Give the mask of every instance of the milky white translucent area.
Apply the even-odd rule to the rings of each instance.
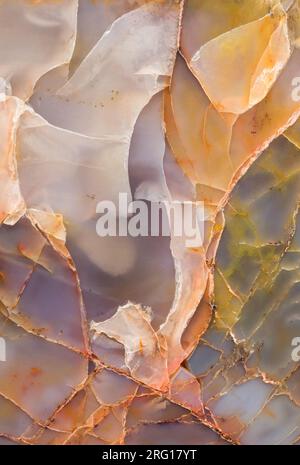
[[[137,119],[141,111],[153,96],[167,85],[172,72],[176,52],[180,5],[148,4],[120,17],[102,37],[81,64],[69,81],[54,95],[39,90],[38,98],[33,98],[31,104],[51,122],[62,127],[107,140],[107,153],[112,150],[111,140],[120,139],[126,143],[115,158],[126,171],[131,137]],[[102,248],[103,265],[106,270],[110,270],[113,274],[124,273],[130,269],[134,263],[131,240],[127,238],[115,241],[114,254],[111,239],[103,239],[107,244]],[[99,263],[95,241],[91,230],[89,238],[83,246],[93,262]],[[110,184],[114,185],[114,181],[118,176],[119,171],[109,158],[110,174],[104,182],[108,187],[107,191],[103,185],[103,191],[109,200]],[[125,261],[127,265],[121,266],[117,259],[120,254],[126,256]],[[99,201],[102,197],[98,195],[100,187],[95,187],[93,193]],[[73,208],[74,201],[66,189],[69,199],[69,208]],[[119,192],[127,192],[127,189],[118,184]],[[95,208],[95,201],[88,204]],[[87,217],[81,208],[82,216]]]
[[[40,78],[36,85],[31,102],[35,105],[41,94],[46,91],[52,93],[64,85],[68,79],[76,70],[80,64],[104,34],[107,29],[109,29],[114,21],[124,14],[140,6],[149,0],[139,2],[128,0],[115,0],[111,1],[103,0],[78,0],[77,28],[76,35],[76,41],[71,61],[59,67],[51,70]]]
[[[154,96],[141,113],[135,125],[133,136],[131,140],[129,162],[129,172],[132,191],[135,199],[145,199],[155,201],[159,201],[167,199],[168,193],[164,172],[163,163],[165,152],[165,136],[162,118],[163,112],[163,91]]]
[[[75,48],[70,65],[70,69],[72,74],[92,48],[116,19],[131,10],[147,2],[147,0],[143,1],[127,0],[117,0],[112,1],[102,0],[79,0],[78,16],[77,31],[77,35]]]
[[[130,138],[137,118],[140,112],[154,94],[160,91],[168,84],[172,71],[176,52],[179,14],[179,5],[170,5],[148,4],[118,18],[101,38],[81,64],[69,81],[53,96],[45,93],[43,99],[33,102],[34,108],[53,124],[91,136],[116,135]]]
[[[163,339],[159,339],[151,324],[151,315],[148,309],[144,309],[140,306],[129,303],[124,306],[118,308],[117,312],[108,320],[99,323],[91,322],[91,329],[94,340],[102,333],[124,345],[126,365],[130,370],[133,377],[140,381],[144,382],[148,385],[155,388],[162,389],[166,388],[168,383],[168,377],[167,364],[164,344]]]
[[[132,238],[99,237],[96,232],[96,206],[102,200],[111,201],[118,206],[119,192],[127,193],[129,200],[131,195],[128,178],[127,167],[127,141],[116,136],[97,138],[91,138],[52,126],[36,114],[27,111],[21,119],[18,134],[18,167],[22,192],[28,208],[52,211],[63,216],[70,237],[77,242],[94,263],[112,273],[124,272],[131,267],[134,261],[134,250],[130,246]]]
[[[84,224],[80,229],[73,225],[68,225],[68,247],[77,267],[84,295],[87,313],[90,319],[101,321],[112,316],[119,306],[130,300],[151,307],[153,312],[152,324],[156,330],[164,320],[170,309],[174,295],[174,263],[170,248],[170,237],[110,237],[100,238],[95,233],[95,218]],[[140,114],[134,130],[130,146],[129,163],[129,176],[131,189],[134,195],[138,194],[148,198],[148,193],[153,198],[159,198],[165,194],[163,163],[165,144],[162,119],[162,92],[153,97]],[[100,350],[100,358],[104,351]]]
[[[97,202],[104,200],[110,200],[117,205],[119,192],[130,193],[124,148],[128,147],[125,140],[116,136],[112,137],[91,138],[52,126],[36,114],[27,111],[21,118],[17,137],[18,165],[21,187],[28,207],[33,208],[41,207],[50,208],[57,213],[61,213],[67,222],[82,223],[95,215]]]
[[[13,97],[7,97],[3,94],[0,94],[0,148],[1,152],[0,167],[0,180],[1,186],[0,209],[0,221],[4,221],[7,223],[13,223],[25,212],[25,205],[20,190],[18,181],[16,157],[15,156],[15,143],[16,133],[19,117],[24,108],[23,102]]]
[[[13,94],[25,100],[31,96],[35,84],[40,77],[51,69],[69,61],[72,55],[76,37],[78,0],[64,0],[39,2],[32,0],[1,0],[0,5],[0,76],[10,82]]]
[[[165,338],[168,348],[169,368],[171,372],[177,369],[185,355],[181,342],[181,337],[190,319],[193,315],[206,287],[207,271],[204,260],[203,253],[186,249],[184,242],[173,238],[171,242],[171,250],[176,270],[176,288],[173,300],[167,309],[158,305],[160,301],[164,303],[163,299],[157,300],[153,314],[153,327],[157,327],[158,322],[161,326],[157,334]],[[161,111],[161,95],[156,95],[141,114],[136,124],[132,140],[129,163],[131,184],[135,197],[153,201],[164,199],[173,200],[168,190],[164,172],[164,158],[165,144],[160,119]],[[149,300],[146,283],[153,282],[155,278],[141,272],[144,277],[140,285],[145,291],[140,296],[139,303],[145,303],[145,298]],[[142,370],[143,357],[136,355],[135,364],[130,363],[129,367],[133,375],[140,376],[137,367]],[[118,333],[115,316],[103,323],[113,329],[114,335]],[[151,246],[150,240],[144,239],[143,252],[148,264],[150,259],[147,253]],[[164,265],[169,274],[165,273],[165,280],[174,279],[173,273]],[[137,311],[136,318],[141,320],[139,324],[143,327],[143,315]],[[161,289],[166,289],[157,282],[155,287],[159,295]],[[158,357],[151,364],[157,363],[156,371],[158,370],[161,362]],[[161,263],[165,254],[161,250]],[[123,336],[117,340],[124,344]],[[143,339],[143,334],[136,332],[139,336]],[[134,365],[135,375],[131,370]],[[176,201],[178,195],[174,191]],[[138,332],[140,326],[136,326]]]

